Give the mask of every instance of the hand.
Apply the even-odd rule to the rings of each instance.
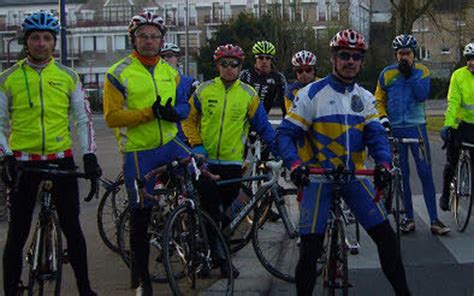
[[[86,155],[85,153],[83,157],[84,169],[86,176],[91,179],[98,178],[102,175],[102,170],[98,163],[96,155],[92,153],[87,153]]]
[[[404,59],[403,59],[399,61],[398,65],[398,69],[403,76],[407,79],[411,76],[412,68],[408,61]]]
[[[155,116],[157,118],[165,120],[172,122],[178,122],[179,120],[179,116],[178,114],[172,105],[172,100],[171,96],[167,101],[165,105],[161,105],[161,97],[157,95],[157,98],[153,105],[152,104],[152,109]]]
[[[390,122],[388,118],[389,117],[384,116],[380,118],[380,121],[385,130],[388,134],[390,134],[392,130],[392,127]]]
[[[292,165],[290,173],[290,178],[294,184],[298,187],[303,187],[308,185],[309,183],[309,168],[301,164],[301,162],[297,162]]]
[[[445,142],[449,142],[451,139],[453,131],[453,128],[448,126],[444,126],[440,131],[440,135],[443,141]]]
[[[374,184],[376,188],[382,190],[387,187],[390,183],[391,182],[391,178],[390,165],[386,163],[380,163],[375,166],[374,177]]]
[[[208,157],[208,153],[204,146],[202,145],[197,145],[192,149],[192,153],[196,155],[196,156],[200,156],[206,158]]]
[[[16,159],[13,155],[7,155],[3,157],[2,166],[2,179],[3,181],[7,187],[12,188],[15,183],[17,177],[18,167],[18,163]]]

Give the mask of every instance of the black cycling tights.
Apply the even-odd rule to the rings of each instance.
[[[406,280],[404,268],[401,260],[401,256],[396,252],[396,237],[394,232],[389,223],[386,221],[369,230],[368,233],[377,246],[382,269],[385,275],[391,284],[395,291],[397,296],[406,296],[410,295]],[[324,235],[307,235],[301,237],[300,253],[300,257],[296,267],[295,273],[297,293],[298,296],[311,296],[316,282],[316,266],[317,260],[322,254]]]
[[[38,186],[41,180],[38,174],[30,173],[24,173],[19,181],[18,190],[11,194],[10,199],[10,219],[6,245],[5,246],[3,257],[3,275],[5,295],[17,295],[17,287],[21,276],[23,263],[22,260],[22,254],[24,246],[29,234]],[[87,253],[85,240],[81,228],[79,220],[79,203],[78,184],[76,179],[72,177],[56,177],[53,192],[53,196],[61,228],[66,237],[69,255],[69,259],[75,274],[80,295],[87,295],[90,291],[87,262]],[[31,166],[43,164],[48,162],[51,163],[59,164],[61,169],[70,169],[74,168],[74,161],[70,158],[47,161],[38,161],[29,163]]]

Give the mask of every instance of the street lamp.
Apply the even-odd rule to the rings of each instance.
[[[185,65],[184,69],[185,75],[189,75],[189,11],[188,0],[186,0],[185,5]]]

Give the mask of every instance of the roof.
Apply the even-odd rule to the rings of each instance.
[[[0,3],[0,7],[3,6],[11,6],[32,5],[42,5],[47,4],[58,5],[58,0],[54,1],[55,0],[1,0]],[[85,3],[88,1],[86,0],[66,0],[67,5],[68,4],[78,4]]]

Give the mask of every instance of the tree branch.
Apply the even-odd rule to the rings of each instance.
[[[391,4],[393,5],[396,10],[400,9],[399,8],[399,6],[395,4],[395,0],[390,0]]]

